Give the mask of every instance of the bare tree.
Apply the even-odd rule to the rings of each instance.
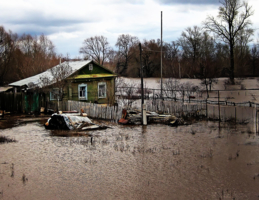
[[[202,43],[203,33],[202,28],[198,27],[199,26],[194,26],[193,28],[189,27],[184,31],[183,31],[181,36],[178,41],[182,48],[183,52],[183,59],[188,60],[189,60],[188,69],[189,67],[188,74],[186,75],[191,76],[191,74],[196,73],[197,69],[197,60],[198,60],[200,56]]]
[[[234,51],[234,58],[236,59],[235,70],[237,72],[236,76],[246,76],[250,75],[249,72],[249,67],[250,61],[249,63],[250,54],[249,43],[252,42],[251,35],[253,34],[253,30],[244,30],[240,31],[237,38],[236,45]]]
[[[133,97],[136,92],[137,92],[136,87],[138,85],[134,82],[127,82],[127,84],[123,78],[117,78],[115,81],[115,91],[119,98],[118,99],[118,103],[121,104],[122,107],[130,107],[135,100]]]
[[[66,78],[72,74],[72,69],[68,62],[64,62],[64,63],[58,65],[50,69],[49,70],[49,74],[43,75],[45,76],[40,77],[40,80],[39,87],[43,89],[44,90],[50,90],[52,93],[55,99],[61,100],[63,99],[64,89],[67,86],[68,82]]]
[[[119,57],[117,65],[117,72],[120,74],[124,74],[127,70],[130,60],[132,59],[134,54],[132,50],[132,47],[137,46],[139,42],[139,40],[137,37],[127,34],[125,35],[123,34],[118,37],[116,45],[119,49],[118,51]]]
[[[144,76],[147,77],[157,76],[158,72],[159,74],[160,64],[160,55],[159,53],[161,48],[160,47],[158,41],[156,44],[155,40],[144,40],[142,44],[142,50],[143,48],[142,55],[142,63],[144,71]]]
[[[11,69],[10,63],[12,58],[15,47],[14,41],[12,37],[13,34],[10,31],[9,33],[5,31],[4,27],[0,26],[0,85],[2,85],[4,84],[6,80],[6,76]]]
[[[163,86],[165,95],[168,98],[173,98],[176,102],[177,94],[178,90],[180,89],[179,86],[180,88],[180,83],[178,79],[174,79],[170,78],[165,81]]]
[[[252,7],[248,5],[245,1],[241,3],[240,0],[220,0],[221,5],[219,8],[219,13],[217,19],[212,16],[208,16],[204,24],[205,29],[216,34],[218,37],[229,45],[230,62],[230,66],[229,75],[231,83],[234,84],[234,80],[235,76],[234,71],[235,67],[234,56],[234,49],[241,32],[244,31],[251,34],[253,33],[253,29],[249,27],[252,25],[252,24],[249,18],[253,14]]]
[[[165,78],[166,77],[178,77],[179,71],[179,65],[180,49],[180,45],[178,42],[174,41],[170,42],[172,43],[165,43],[165,57],[163,61],[164,65]]]
[[[256,73],[256,67],[258,66],[259,56],[259,51],[258,44],[254,44],[250,51],[251,59],[250,57],[251,62],[250,60],[252,67],[252,73],[255,77]]]
[[[197,86],[196,86],[189,82],[184,83],[180,83],[179,80],[171,78],[170,78],[166,80],[163,86],[165,94],[167,98],[171,98],[175,100],[176,102],[177,96],[182,98],[183,100],[184,98],[185,95],[188,99],[192,95],[199,92],[200,88]]]
[[[26,35],[24,34],[19,38],[15,57],[16,62],[17,70],[19,73],[19,77],[20,79],[35,75],[47,70],[48,69],[58,64],[58,59],[55,52],[55,47],[51,41],[44,35],[42,35],[38,37],[36,36],[34,37],[30,35]]]
[[[116,71],[117,63],[119,59],[118,60],[119,55],[118,57],[118,52],[112,49],[108,52],[107,59],[107,60],[104,64],[104,66],[114,72]]]
[[[108,56],[111,49],[111,47],[110,47],[106,37],[102,36],[94,36],[96,37],[91,37],[84,40],[83,45],[80,49],[80,53],[84,54],[85,58],[88,59],[92,59],[98,63],[98,64],[103,65],[105,61],[107,61]]]

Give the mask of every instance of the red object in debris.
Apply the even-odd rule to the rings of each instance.
[[[122,117],[119,121],[120,124],[127,124],[128,122],[129,121],[123,118]]]
[[[194,100],[195,96],[189,96],[189,98],[193,98]]]
[[[127,114],[127,110],[125,109],[122,110],[122,116],[123,114],[122,118],[126,119]]]

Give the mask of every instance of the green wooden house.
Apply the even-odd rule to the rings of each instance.
[[[82,101],[102,103],[114,103],[115,91],[115,79],[116,75],[111,71],[98,64],[95,62],[91,61],[79,70],[71,75],[68,79],[69,83],[65,91],[64,98],[70,100]]]
[[[42,105],[41,101],[56,101],[69,100],[80,101],[105,104],[107,103],[111,104],[114,103],[115,97],[115,79],[117,75],[108,69],[91,60],[84,61],[74,61],[64,62],[40,74],[9,84],[9,86],[13,86],[14,93],[22,93],[27,94],[31,93],[39,95],[39,98],[32,98],[33,104]],[[25,97],[25,101],[28,101],[28,97]],[[33,102],[38,99],[39,102]],[[44,95],[44,100],[40,98],[43,97]]]

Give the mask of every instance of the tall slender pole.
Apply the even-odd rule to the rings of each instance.
[[[163,33],[162,26],[163,25],[162,22],[162,10],[161,13],[161,99],[163,99],[163,90],[162,75],[162,48],[163,44],[162,37]]]
[[[139,43],[140,57],[140,66],[141,80],[141,104],[144,104],[144,99],[143,84],[143,74],[142,59],[142,52],[141,43]]]
[[[142,125],[143,123],[143,107],[144,101],[143,86],[143,74],[142,59],[142,52],[141,43],[139,43],[140,58],[140,67],[141,81],[141,107],[142,121]]]

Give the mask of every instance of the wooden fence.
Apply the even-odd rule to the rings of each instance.
[[[149,99],[151,100],[145,100],[147,111],[161,112],[175,115],[175,116],[179,117],[183,115],[203,115],[208,117],[206,118],[213,119],[223,121],[233,120],[236,122],[250,122],[254,123],[258,121],[258,110],[259,106],[255,105],[251,106],[251,107],[227,105],[220,104],[216,105],[210,104],[205,101],[196,102],[196,103],[179,102],[172,100]],[[39,98],[36,99],[37,105],[33,107],[34,94],[28,95],[27,93],[27,99],[25,94],[0,93],[0,109],[15,113],[15,112],[19,113],[26,112],[30,112],[36,109],[38,110],[42,106],[48,109],[68,111],[76,110],[79,111],[82,109],[87,113],[89,117],[95,118],[112,120],[117,121],[121,118],[122,114],[122,110],[126,106],[124,106],[118,102],[118,106],[113,106],[75,101],[46,102],[45,102],[43,97],[39,95]],[[131,106],[133,107],[126,107],[128,109],[136,109],[140,110],[141,107],[140,100],[133,100],[138,103]]]
[[[0,93],[0,110],[4,110],[8,112],[23,112],[24,108],[24,95],[20,93],[21,94],[5,93]]]
[[[122,108],[120,108],[117,106],[113,106],[98,104],[84,102],[76,101],[69,101],[71,100],[67,101],[67,109],[68,111],[72,111],[75,110],[79,112],[82,108],[84,111],[89,117],[101,119],[107,119],[117,121],[121,118],[122,114]]]
[[[182,103],[171,101],[163,101],[159,100],[155,101],[149,100],[145,100],[147,111],[167,113],[172,114],[179,117],[185,115],[189,116],[191,115],[200,116],[198,115],[206,116],[211,119],[224,121],[233,120],[237,122],[242,122],[247,121],[252,122],[256,117],[257,108],[253,107],[228,106],[219,106],[200,103],[201,104]],[[82,102],[76,101],[67,101],[59,104],[63,106],[64,110],[72,111],[75,110],[79,112],[82,108],[86,112],[88,116],[93,118],[114,120],[116,121],[120,119],[122,115],[122,107],[113,106]],[[134,108],[140,110],[140,107],[136,107]],[[134,109],[130,107],[129,106],[128,109]]]
[[[123,107],[119,106],[112,106],[99,104],[89,103],[76,101],[72,101],[68,100],[66,104],[68,108],[64,110],[72,111],[74,110],[79,112],[82,108],[86,114],[90,117],[94,118],[105,119],[113,120],[117,121],[121,118],[122,114]],[[147,109],[147,111],[157,112],[161,112],[171,114],[173,114],[177,116],[186,115],[201,115],[206,113],[205,110],[205,105],[201,104],[182,104],[177,102],[171,101],[163,101],[159,100],[155,101],[156,102],[149,100],[151,101],[146,101]],[[135,109],[139,110],[142,108],[138,107],[126,107],[126,109]],[[63,105],[65,105],[64,102]]]

